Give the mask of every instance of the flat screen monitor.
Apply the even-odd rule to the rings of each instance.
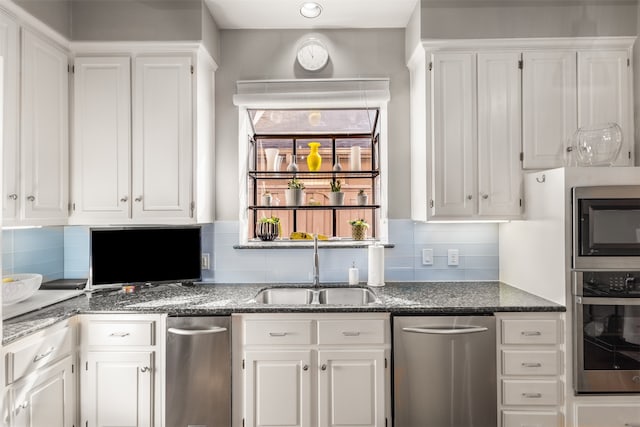
[[[182,227],[145,227],[91,228],[90,233],[91,258],[90,265],[90,286],[98,285],[187,282],[201,279],[201,228],[197,226],[184,226]]]

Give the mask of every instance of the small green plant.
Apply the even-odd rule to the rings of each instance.
[[[333,179],[330,183],[331,188],[331,192],[340,192],[341,190],[341,184],[340,180]]]
[[[259,219],[258,222],[259,223],[278,224],[279,224],[280,221],[278,217],[270,216],[272,217],[264,217]]]
[[[349,221],[350,225],[354,226],[365,227],[369,227],[369,224],[364,220],[366,219],[355,219]]]
[[[365,193],[364,189],[360,189],[358,193],[356,193],[360,196],[365,195]]]
[[[288,189],[301,189],[299,190],[305,189],[304,183],[300,181],[296,178],[292,178],[288,183]]]

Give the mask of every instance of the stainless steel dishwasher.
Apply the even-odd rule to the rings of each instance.
[[[166,374],[166,427],[229,427],[231,423],[231,350],[230,317],[169,317],[167,321]]]
[[[393,357],[394,361],[394,427],[495,427],[497,422],[495,318],[491,316],[432,316],[426,317],[394,317]]]

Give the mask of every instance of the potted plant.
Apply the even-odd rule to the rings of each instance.
[[[358,205],[363,206],[368,204],[368,196],[364,191],[364,189],[360,189],[357,195],[357,203]]]
[[[362,240],[366,239],[367,231],[369,224],[363,219],[356,219],[348,221],[352,227],[352,236],[354,240]]]
[[[333,179],[330,183],[331,188],[331,192],[329,194],[329,199],[330,205],[336,206],[344,204],[344,194],[341,190],[341,184],[340,180]]]
[[[265,217],[258,220],[256,225],[255,234],[260,240],[267,241],[272,241],[278,237],[280,233],[280,221],[278,217],[270,216],[272,217]]]
[[[305,187],[303,183],[294,177],[288,183],[288,187],[285,191],[285,201],[287,206],[299,206],[303,204],[304,195],[303,191]]]

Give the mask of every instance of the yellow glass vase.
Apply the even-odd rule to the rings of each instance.
[[[316,171],[320,169],[322,161],[322,158],[318,151],[321,144],[317,142],[311,142],[307,144],[310,148],[310,153],[307,157],[307,163],[309,171]]]

